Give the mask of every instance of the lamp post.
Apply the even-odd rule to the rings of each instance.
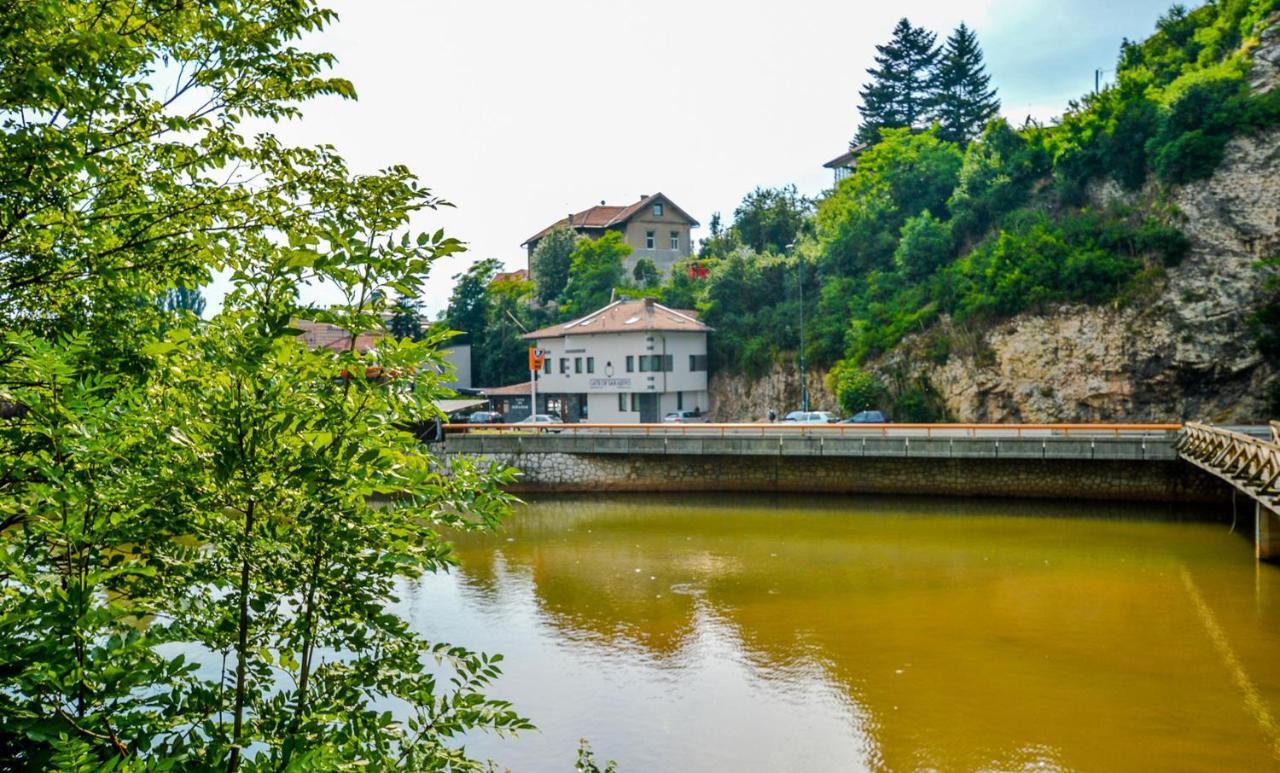
[[[804,295],[803,290],[805,278],[805,268],[803,252],[797,255],[799,262],[799,310],[800,332],[799,363],[799,373],[802,392],[802,403],[801,410],[809,412],[809,398],[805,366],[805,332],[804,309]],[[785,245],[788,252],[794,254],[795,242]]]

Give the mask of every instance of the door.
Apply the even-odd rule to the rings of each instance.
[[[658,423],[659,419],[659,399],[660,395],[656,393],[642,393],[639,395],[640,423]]]

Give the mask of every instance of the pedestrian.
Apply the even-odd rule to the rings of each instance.
[[[767,419],[769,423],[775,423],[777,416],[775,412],[772,408],[769,408],[767,412]]]

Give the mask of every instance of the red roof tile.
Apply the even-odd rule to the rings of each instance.
[[[561,219],[528,238],[521,247],[540,239],[556,227],[563,226],[586,230],[600,230],[617,225],[622,225],[648,204],[660,199],[690,222],[692,226],[699,226],[698,222],[677,206],[661,192],[651,195],[645,196],[633,204],[624,206],[612,205],[598,205]]]
[[[532,340],[577,335],[639,331],[708,332],[712,329],[700,322],[691,313],[668,308],[649,299],[627,299],[615,302],[587,316],[565,323],[550,326],[524,335],[523,339]]]

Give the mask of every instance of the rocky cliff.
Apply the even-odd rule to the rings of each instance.
[[[873,366],[890,382],[904,373],[924,374],[941,396],[950,418],[963,421],[1149,421],[1203,419],[1218,422],[1252,422],[1268,418],[1268,392],[1275,387],[1280,368],[1259,356],[1248,320],[1263,298],[1266,274],[1257,262],[1280,255],[1280,129],[1234,139],[1212,178],[1184,186],[1162,187],[1152,181],[1138,194],[1127,194],[1113,184],[1096,184],[1089,193],[1094,205],[1120,203],[1170,214],[1191,241],[1191,252],[1179,265],[1140,279],[1134,292],[1107,306],[1068,305],[1021,314],[990,329],[970,330],[944,320],[933,330],[909,338]],[[725,420],[758,417],[769,407],[799,406],[799,382],[793,373],[776,368],[767,377],[753,381],[717,373],[712,380],[713,416]],[[1280,25],[1272,25],[1253,54],[1251,87],[1262,92],[1280,86]],[[834,398],[821,387],[821,373],[808,375],[814,409],[834,407]],[[940,358],[938,340],[946,340],[948,353]]]

